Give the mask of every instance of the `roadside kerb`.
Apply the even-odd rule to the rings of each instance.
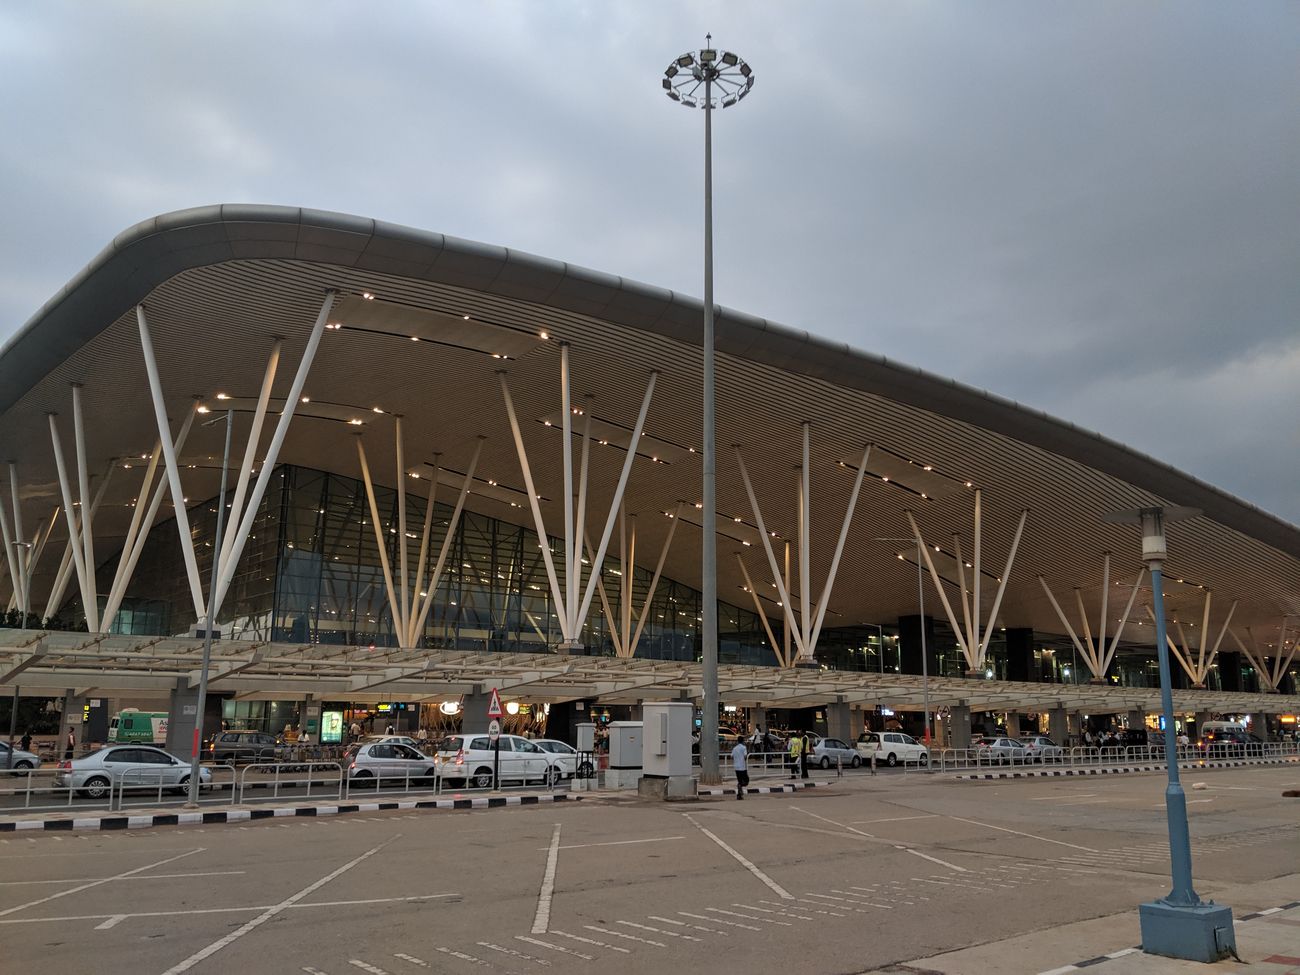
[[[978,780],[1015,779],[1037,777],[1067,777],[1165,772],[1167,767],[1163,764],[1101,767],[1093,766],[993,772],[948,774],[943,777],[961,780]],[[1300,764],[1300,759],[1294,758],[1238,760],[1216,760],[1191,763],[1181,766],[1186,770],[1271,766]]]
[[[749,786],[744,789],[746,795],[789,793],[817,787],[819,783],[811,782],[800,782],[796,783],[787,783],[777,786]],[[735,796],[736,788],[717,787],[697,788],[697,797]],[[820,783],[823,788],[828,786],[832,783]]]

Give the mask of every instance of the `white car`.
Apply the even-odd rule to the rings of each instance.
[[[551,786],[573,775],[576,758],[553,754],[522,736],[502,734],[499,738],[500,782],[517,782],[525,784],[535,780]],[[437,745],[437,755],[441,762],[441,777],[449,783],[460,782],[475,788],[489,788],[493,787],[495,751],[488,734],[456,734],[445,738]]]
[[[891,767],[901,764],[918,764],[925,767],[929,762],[929,751],[927,747],[910,736],[898,731],[887,731],[883,732],[866,732],[860,735],[856,744],[857,751],[867,763],[874,757],[877,764],[883,763]]]
[[[79,759],[59,761],[54,784],[59,788],[67,788],[78,791],[85,797],[98,800],[108,796],[113,789],[153,791],[160,787],[169,788],[179,793],[188,789],[192,764],[157,748],[140,744],[109,746]],[[200,788],[210,788],[211,769],[200,767]]]
[[[861,758],[857,752],[846,743],[838,739],[818,737],[813,743],[808,756],[808,765],[813,766],[818,766],[823,769],[828,769],[838,764],[844,767],[858,768],[861,764]]]
[[[532,743],[552,754],[559,765],[565,769],[568,777],[588,778],[592,775],[593,767],[589,756],[581,756],[576,748],[563,741],[552,739],[534,739]]]
[[[346,750],[344,757],[347,773],[354,786],[376,785],[393,787],[402,784],[408,785],[412,782],[433,784],[438,770],[438,760],[394,739],[353,744]]]
[[[1065,759],[1065,749],[1045,736],[1030,736],[1019,739],[1025,747],[1025,760],[1033,762],[1060,761]]]

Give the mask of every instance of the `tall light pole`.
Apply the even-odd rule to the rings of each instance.
[[[737,104],[753,88],[754,76],[748,65],[734,53],[709,47],[679,56],[665,69],[662,86],[669,98],[688,108],[703,108],[705,116],[704,309],[703,366],[702,601],[701,617],[703,708],[700,735],[701,781],[707,785],[721,782],[717,738],[719,704],[717,674],[718,657],[716,551],[714,338],[711,115],[717,101],[724,108]],[[706,35],[706,44],[711,44],[711,35]]]
[[[214,627],[214,608],[218,579],[219,559],[223,538],[225,498],[233,422],[233,408],[226,411],[226,430],[222,466],[221,485],[218,497],[217,520],[213,546],[212,564],[205,637],[192,747],[188,808],[197,806],[200,787],[200,767],[202,738]],[[214,419],[203,425],[212,424]]]
[[[1193,887],[1190,841],[1184,790],[1180,784],[1162,584],[1162,566],[1168,555],[1163,523],[1200,514],[1195,508],[1151,507],[1105,515],[1106,522],[1141,525],[1143,559],[1150,571],[1165,734],[1165,756],[1167,768],[1166,808],[1171,860],[1172,890],[1164,899],[1139,905],[1142,949],[1149,953],[1210,963],[1237,953],[1231,908],[1202,901]]]
[[[875,541],[908,542],[916,546],[917,579],[918,585],[919,621],[921,648],[922,676],[924,717],[925,721],[923,739],[928,749],[931,739],[931,713],[928,682],[928,658],[926,642],[924,603],[924,591],[921,546],[922,542],[915,538],[891,537],[877,537]],[[931,767],[927,764],[927,770]]]

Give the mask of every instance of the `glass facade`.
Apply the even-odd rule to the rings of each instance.
[[[233,638],[347,645],[396,646],[393,621],[363,482],[306,468],[285,466],[277,469],[260,508],[218,623]],[[550,652],[562,639],[537,533],[486,515],[464,511],[448,549],[444,568],[422,632],[425,647],[504,652]],[[113,632],[147,635],[188,633],[197,620],[173,520],[154,526],[123,604],[112,625]],[[637,657],[690,661],[699,659],[700,597],[698,590],[661,577],[637,649]],[[723,603],[719,608],[720,662],[773,666],[776,661],[756,613]],[[202,580],[209,579],[217,507],[215,498],[188,511]],[[394,576],[400,561],[396,492],[376,487],[376,502]],[[413,581],[419,569],[426,501],[407,495],[408,568]],[[614,655],[608,622],[597,597],[581,635],[588,654]],[[423,578],[431,577],[449,529],[452,506],[435,504]],[[618,561],[607,558],[601,573],[611,612],[618,616],[622,588]],[[631,590],[634,615],[644,604],[653,573],[637,566]],[[557,574],[563,579],[565,559],[562,542],[547,538]],[[117,560],[114,556],[101,570],[101,586],[106,587]]]

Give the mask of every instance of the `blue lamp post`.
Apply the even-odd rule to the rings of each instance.
[[[1146,953],[1211,963],[1237,953],[1231,908],[1202,901],[1193,887],[1190,840],[1185,797],[1179,774],[1163,596],[1162,567],[1168,555],[1163,523],[1200,514],[1196,509],[1173,507],[1151,507],[1105,515],[1108,522],[1141,525],[1143,558],[1150,571],[1159,668],[1167,770],[1166,804],[1173,890],[1164,898],[1139,905],[1142,948]]]

